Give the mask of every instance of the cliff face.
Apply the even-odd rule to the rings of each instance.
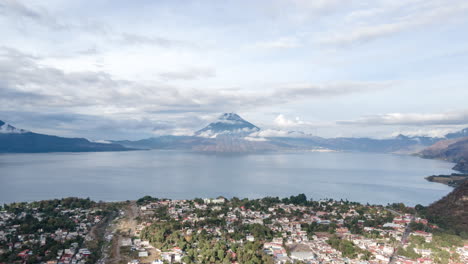
[[[427,216],[429,219],[431,221],[446,229],[450,229],[458,233],[464,232],[468,234],[468,180],[465,180],[460,186],[456,188],[449,194],[440,200],[434,203],[427,208]]]
[[[464,138],[452,139],[440,141],[429,147],[425,149],[419,153],[422,157],[426,158],[430,158],[441,159],[457,163],[457,164],[453,169],[463,172],[468,172],[468,137],[462,137]]]

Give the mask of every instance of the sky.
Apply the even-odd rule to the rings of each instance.
[[[0,0],[0,119],[17,127],[41,133],[70,137],[85,137],[92,140],[111,139],[138,139],[165,134],[188,135],[205,126],[223,112],[235,112],[272,135],[286,131],[302,131],[316,136],[331,137],[341,136],[387,138],[401,134],[439,136],[468,126],[468,0],[257,0],[213,1],[146,0],[125,1],[115,0],[66,1],[60,0]]]

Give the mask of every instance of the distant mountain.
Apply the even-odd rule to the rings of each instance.
[[[446,136],[445,134],[445,138],[450,139],[460,138],[464,137],[468,137],[468,128],[466,128],[462,130],[457,132],[452,133],[448,133]]]
[[[161,136],[135,141],[112,141],[115,143],[128,147],[143,149],[147,148],[154,149],[182,149],[199,151],[230,152],[284,151],[287,150],[308,150],[327,149],[341,151],[353,151],[368,152],[413,154],[433,144],[442,138],[420,137],[411,137],[400,135],[394,138],[388,139],[354,138],[323,138],[309,135],[299,131],[291,131],[287,133],[283,133],[283,136],[263,137],[258,136],[261,129],[253,124],[245,120],[235,113],[224,113],[215,121],[211,123],[204,128],[195,132],[194,136]]]
[[[394,138],[384,139],[360,138],[331,138],[326,140],[326,147],[333,149],[348,151],[375,152],[386,153],[396,153],[409,154],[414,153],[440,140],[436,138],[416,137],[411,137],[400,135]]]
[[[440,141],[429,147],[420,152],[419,155],[424,158],[439,159],[445,160],[457,163],[457,164],[453,169],[463,172],[468,172],[468,137],[464,137],[462,138],[449,139]]]
[[[234,113],[224,113],[215,121],[210,124],[204,128],[195,132],[195,136],[206,137],[215,137],[218,135],[227,135],[246,136],[254,132],[260,131],[260,128],[245,120],[238,115]]]
[[[250,138],[249,135],[260,130],[260,128],[245,120],[235,113],[224,113],[216,120],[208,125],[204,128],[195,132],[194,136],[162,136],[134,141],[111,141],[115,143],[128,147],[142,149],[148,148],[153,149],[168,149],[189,150],[205,152],[232,153],[245,153],[263,151],[274,151],[287,148],[295,148],[293,146],[268,140],[263,138]]]
[[[91,142],[83,138],[66,138],[34,133],[22,129],[18,129],[0,120],[0,153],[30,153],[53,152],[88,152],[111,151],[119,151],[132,150],[117,144],[108,144]]]
[[[0,134],[8,134],[12,133],[17,134],[27,133],[28,131],[22,129],[18,129],[11,125],[4,122],[0,120]]]
[[[455,233],[459,234],[463,232],[468,234],[468,179],[456,188],[449,194],[440,200],[430,205],[427,209],[426,213],[426,217],[432,222],[436,223],[441,227],[447,229],[455,231]]]
[[[191,136],[182,136],[164,135],[166,136],[153,137],[145,139],[134,141],[125,140],[121,141],[110,141],[113,143],[122,145],[126,147],[141,149],[179,149],[192,150],[193,146],[202,145],[210,145],[215,144],[215,140],[210,138],[197,137]]]
[[[249,153],[256,152],[273,151],[277,151],[282,149],[273,142],[265,140],[261,141],[249,140],[251,139],[243,137],[224,134],[219,134],[212,140],[210,144],[201,144],[193,146],[193,150],[198,151],[208,152],[227,153]]]
[[[168,135],[155,137],[134,141],[125,140],[117,141],[110,141],[112,144],[94,143],[82,138],[64,138],[33,133],[22,129],[18,129],[0,120],[0,152],[43,152],[66,151],[116,151],[134,149],[169,149],[220,152],[247,152],[270,151],[291,151],[325,150],[388,153],[409,154],[420,153],[421,156],[429,158],[438,158],[453,161],[458,163],[455,169],[462,171],[468,170],[467,157],[456,155],[464,148],[458,147],[461,143],[455,145],[446,153],[433,153],[436,147],[427,148],[439,141],[443,142],[445,138],[418,137],[399,135],[394,138],[382,139],[342,137],[338,138],[325,138],[309,135],[299,131],[293,131],[286,133],[277,133],[283,136],[258,136],[262,132],[260,128],[245,120],[235,113],[223,113],[218,119],[199,130],[192,136],[176,136]],[[455,138],[468,133],[468,128],[458,132],[447,134],[446,138]]]

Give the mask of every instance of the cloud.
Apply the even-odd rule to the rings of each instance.
[[[188,43],[183,41],[170,39],[157,36],[152,36],[142,35],[131,33],[122,33],[120,36],[120,41],[122,44],[129,45],[153,45],[167,48],[187,46],[192,46]]]
[[[5,0],[0,3],[0,14],[12,18],[13,21],[20,19],[24,22],[21,26],[27,23],[34,26],[38,25],[53,31],[65,31],[71,34],[80,34],[87,33],[100,38],[106,42],[119,43],[126,46],[141,45],[146,45],[157,46],[165,48],[182,47],[194,47],[196,46],[186,41],[177,40],[166,38],[159,36],[153,36],[150,34],[141,34],[125,32],[121,32],[110,25],[99,20],[88,19],[73,20],[61,18],[53,15],[44,7],[31,5],[30,3],[24,4],[18,0]],[[77,54],[97,54],[97,47],[79,52]]]
[[[262,142],[269,141],[265,138],[261,137],[254,137],[248,136],[243,138],[245,139],[243,140],[258,142]]]
[[[143,138],[147,138],[156,135],[191,135],[195,129],[205,122],[197,116],[186,115],[180,116],[167,116],[161,117],[160,115],[134,116],[106,116],[79,114],[63,110],[58,113],[50,113],[15,110],[0,110],[0,120],[5,121],[14,125],[19,128],[24,128],[33,132],[68,137],[84,137],[93,140],[108,140],[131,139],[135,140]]]
[[[167,81],[170,80],[193,80],[205,78],[211,78],[216,76],[216,72],[214,69],[208,68],[191,68],[184,70],[180,71],[164,72],[159,74],[160,78]]]
[[[339,96],[363,92],[367,92],[376,91],[389,88],[393,86],[396,83],[392,81],[368,82],[362,82],[349,81],[345,82],[335,82],[321,85],[307,84],[309,83],[286,85],[284,86],[273,93],[273,96],[280,98],[294,98],[298,99],[306,97],[328,97]]]
[[[42,95],[32,92],[25,92],[13,89],[7,88],[5,88],[5,85],[0,80],[0,86],[1,96],[3,100],[20,100],[24,103],[25,102],[31,102],[44,99],[46,97]]]
[[[396,126],[400,125],[409,126],[422,126],[445,125],[461,125],[468,124],[468,110],[461,111],[433,114],[409,113],[390,113],[386,114],[374,115],[365,116],[355,120],[341,121],[337,121],[337,124],[346,125],[363,125],[368,126],[387,125]]]
[[[19,18],[24,20],[28,20],[55,30],[61,30],[67,28],[67,26],[60,23],[43,8],[34,7],[25,5],[19,1],[15,0],[3,0],[0,4],[0,14],[7,16]]]
[[[294,37],[283,37],[278,39],[269,41],[259,42],[255,43],[252,47],[263,49],[285,49],[296,48],[302,46],[302,45],[298,39]]]
[[[427,128],[427,127],[423,129],[413,129],[409,128],[399,129],[391,134],[391,137],[395,137],[399,135],[412,136],[420,136],[437,137],[441,138],[448,134],[448,133],[455,132],[459,131],[466,127],[450,128]]]
[[[304,84],[284,84],[276,85],[268,91],[249,91],[245,89],[223,89],[209,90],[183,87],[156,82],[140,82],[116,78],[110,74],[102,71],[77,71],[67,72],[43,63],[43,58],[25,53],[9,48],[0,48],[0,111],[9,111],[20,108],[22,113],[67,113],[62,121],[57,120],[56,116],[46,115],[43,119],[51,119],[49,123],[43,121],[40,131],[65,136],[84,135],[88,137],[95,136],[102,140],[104,132],[120,137],[127,135],[133,130],[135,135],[168,134],[186,135],[206,124],[203,115],[231,111],[247,112],[253,110],[257,111],[262,107],[273,107],[287,103],[316,98],[340,96],[383,89],[390,86],[388,82],[339,82],[320,85]],[[280,127],[309,126],[310,124],[299,119],[289,120],[284,116],[278,116],[276,122]],[[207,77],[212,72],[196,70],[182,75],[170,75],[165,77],[189,79]],[[31,115],[30,120],[32,125],[35,118]]]
[[[434,0],[432,1],[416,1],[409,3],[404,1],[400,2],[393,2],[377,1],[376,4],[381,6],[376,8],[374,5],[368,9],[360,9],[349,13],[346,18],[347,22],[342,30],[324,33],[318,42],[322,44],[333,45],[345,45],[366,42],[390,35],[406,31],[415,28],[432,24],[446,23],[466,14],[468,7],[468,2],[461,0],[451,0],[449,5],[447,1]]]
[[[283,114],[281,114],[277,116],[274,121],[274,124],[280,127],[286,127],[290,128],[303,126],[306,125],[312,125],[310,124],[312,123],[303,121],[298,117],[297,117],[294,119],[290,119],[286,118]]]
[[[2,107],[6,108],[24,104],[26,99],[36,97],[36,101],[28,100],[27,110],[49,110],[63,108],[73,108],[83,114],[99,113],[104,115],[154,113],[165,111],[188,112],[221,112],[225,109],[250,109],[258,107],[276,105],[296,101],[314,98],[339,96],[354,93],[365,92],[383,89],[389,86],[389,82],[342,82],[319,85],[304,84],[298,85],[279,85],[268,92],[251,92],[244,90],[219,89],[215,90],[187,89],[157,82],[143,83],[117,78],[103,71],[91,71],[67,72],[41,63],[41,58],[32,56],[12,49],[0,49],[0,78],[2,82],[2,87],[12,96],[16,95],[16,100],[12,101],[5,98],[0,98]],[[204,72],[198,70],[182,75],[173,74],[166,77],[189,78],[196,78],[201,75],[210,75],[209,71]]]
[[[277,129],[262,129],[262,130],[249,134],[250,139],[251,138],[258,138],[279,137],[295,137],[300,138],[305,137],[309,137],[312,135],[301,132],[295,131],[289,131]]]
[[[285,17],[295,22],[300,22],[331,14],[339,11],[349,6],[351,1],[347,0],[316,0],[312,1],[308,0],[271,0],[266,2],[267,4],[262,6],[262,8],[269,11],[273,17]]]
[[[249,135],[251,137],[258,137],[262,138],[271,137],[285,137],[289,135],[288,131],[271,129],[265,129],[257,132],[255,132]]]
[[[16,0],[3,0],[0,4],[0,14],[13,19],[13,21],[22,21],[21,26],[28,24],[36,26],[40,26],[55,31],[69,31],[78,30],[90,33],[93,33],[101,35],[106,35],[109,33],[110,27],[106,24],[91,20],[81,20],[77,22],[64,21],[51,14],[47,9],[41,6],[35,6],[28,1],[26,5],[22,1]]]

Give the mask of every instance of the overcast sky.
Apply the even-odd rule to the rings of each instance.
[[[398,133],[432,135],[439,135],[468,126],[468,1],[464,0],[273,0],[197,1],[159,0],[137,1],[101,0],[79,1],[47,0],[0,0],[0,119],[24,129],[63,136],[78,136],[93,139],[135,139],[164,134],[189,134],[201,128],[224,112],[235,112],[263,129],[291,131],[298,130],[325,137],[352,136],[389,137]]]

